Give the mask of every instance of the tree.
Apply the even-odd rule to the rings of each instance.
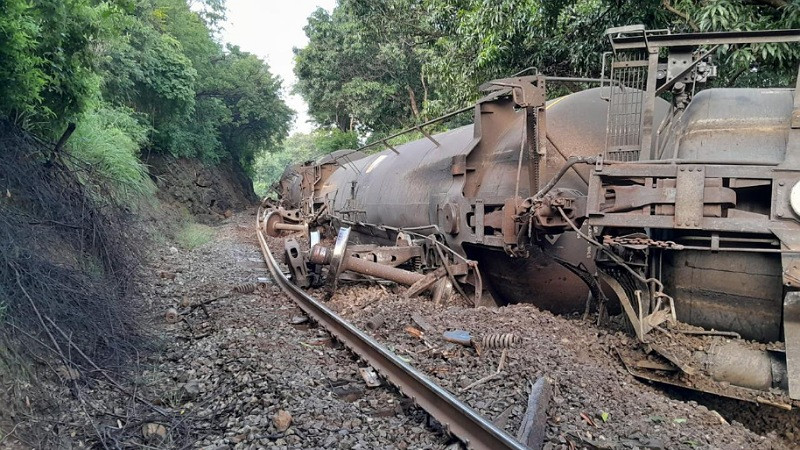
[[[644,0],[637,2],[617,0],[410,0],[342,0],[332,14],[319,10],[311,16],[306,30],[309,40],[308,46],[297,51],[296,74],[300,80],[298,91],[307,99],[312,117],[322,126],[334,125],[347,130],[350,116],[368,127],[358,131],[384,133],[401,128],[422,118],[433,117],[466,105],[480,97],[476,87],[490,79],[509,76],[525,69],[558,76],[600,77],[602,52],[610,50],[603,31],[612,26],[641,24],[650,29],[670,29],[676,32],[800,28],[800,3],[781,0]],[[755,86],[786,85],[796,76],[800,50],[796,44],[766,44],[754,46],[735,46],[720,48],[716,54],[721,68],[720,85]],[[409,112],[409,102],[397,94],[404,90],[418,100],[419,114]],[[372,107],[366,100],[381,100],[377,107]],[[394,54],[383,49],[396,48]],[[368,87],[362,80],[375,83]]]
[[[360,127],[364,131],[386,131],[414,122],[420,108],[418,98],[423,90],[420,74],[421,62],[401,41],[395,40],[379,30],[365,26],[364,11],[356,10],[357,2],[343,1],[330,15],[323,9],[319,9],[312,14],[305,29],[310,41],[307,47],[295,50],[296,58],[295,72],[299,78],[296,88],[308,102],[311,115],[320,125],[337,127],[340,131],[353,131]]]

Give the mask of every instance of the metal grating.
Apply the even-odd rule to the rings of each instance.
[[[606,139],[606,148],[605,159],[617,161],[633,161],[638,160],[641,147],[642,114],[644,99],[644,90],[647,79],[648,63],[646,57],[640,58],[635,55],[618,55],[617,60],[612,63],[610,76],[612,81],[610,92]]]

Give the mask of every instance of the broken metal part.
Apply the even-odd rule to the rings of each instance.
[[[368,367],[364,368],[359,368],[359,373],[362,377],[368,387],[377,387],[382,385],[380,379],[375,371],[372,367]]]
[[[309,287],[311,283],[308,274],[305,255],[301,250],[299,243],[294,239],[287,239],[284,244],[285,252],[285,262],[288,267],[294,283],[303,288]]]
[[[375,330],[381,327],[385,322],[385,316],[382,314],[378,314],[369,319],[366,323],[366,327],[371,330]]]
[[[787,390],[787,379],[786,366],[781,355],[774,352],[749,348],[737,342],[728,342],[713,345],[706,352],[699,352],[694,357],[701,360],[705,369],[714,380],[752,389],[766,391],[776,388]]]
[[[783,315],[785,340],[788,387],[790,397],[794,399],[800,399],[800,292],[795,291],[787,293],[784,300]]]
[[[545,433],[547,422],[547,409],[552,396],[552,387],[550,381],[543,377],[539,377],[535,383],[530,383],[530,393],[528,398],[527,409],[523,416],[517,436],[517,440],[526,445],[531,449],[538,449],[542,447],[545,437]]]
[[[444,297],[449,297],[448,290],[452,290],[452,284],[448,287],[447,283],[439,283],[445,276],[449,276],[455,281],[453,277],[466,275],[471,270],[467,263],[451,264],[447,261],[442,261],[442,265],[434,270],[424,274],[393,267],[397,261],[405,257],[407,261],[414,257],[421,257],[423,253],[421,247],[413,246],[392,247],[383,250],[372,248],[366,250],[366,255],[373,255],[375,260],[384,262],[378,262],[361,257],[365,254],[356,250],[348,251],[347,241],[350,232],[348,227],[342,227],[333,249],[318,244],[312,248],[310,254],[310,261],[315,264],[329,265],[329,281],[334,285],[343,271],[350,271],[371,277],[380,278],[398,283],[409,287],[406,296],[413,297],[426,290],[435,288],[435,299],[440,302]],[[387,258],[378,258],[378,253]]]
[[[465,346],[471,346],[473,341],[469,332],[465,330],[450,330],[443,333],[443,339],[446,341],[458,344]]]
[[[710,378],[704,378],[700,376],[688,377],[675,375],[677,368],[669,370],[660,368],[652,369],[648,367],[650,363],[641,363],[643,354],[626,349],[619,348],[615,350],[629,373],[638,378],[665,384],[713,394],[725,397],[756,403],[779,407],[783,409],[792,409],[792,400],[787,396],[776,393],[746,388],[725,382],[719,382]]]
[[[480,340],[479,343],[481,350],[488,349],[503,349],[510,348],[520,341],[519,337],[512,333],[505,333],[501,334],[491,334],[483,336]]]

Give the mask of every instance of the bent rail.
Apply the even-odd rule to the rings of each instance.
[[[259,208],[256,220],[257,237],[265,260],[274,280],[298,305],[302,310],[365,361],[444,426],[446,430],[463,441],[467,447],[481,450],[498,449],[524,450],[528,448],[499,428],[417,370],[369,336],[339,316],[324,305],[290,282],[280,269],[268,246],[261,227],[262,212]]]

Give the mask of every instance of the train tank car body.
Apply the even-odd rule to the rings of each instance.
[[[550,255],[572,261],[577,260],[591,266],[592,260],[587,258],[587,245],[572,233],[547,235],[541,248],[534,248],[524,257],[513,256],[504,251],[500,223],[486,220],[487,215],[504,207],[507,199],[531,196],[527,164],[520,166],[520,151],[526,128],[526,110],[515,107],[512,97],[478,103],[474,124],[418,140],[368,156],[351,164],[344,164],[332,174],[318,192],[319,196],[325,197],[334,216],[343,218],[361,233],[362,242],[377,238],[374,229],[357,225],[368,224],[432,232],[431,224],[435,224],[451,246],[479,261],[481,270],[500,302],[529,302],[557,313],[577,311],[584,308],[589,290],[577,276],[556,262]],[[570,157],[598,155],[604,147],[608,104],[598,87],[549,101],[543,108],[547,117],[547,154],[543,162],[542,179],[551,179]],[[556,187],[586,192],[589,168],[583,165],[565,174]],[[483,206],[483,228],[476,231],[475,201]],[[667,104],[662,104],[662,114]]]

